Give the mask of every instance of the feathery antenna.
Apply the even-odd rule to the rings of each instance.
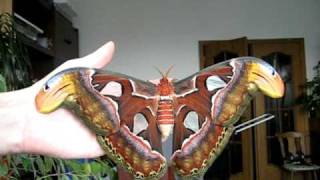
[[[173,68],[173,65],[171,65],[165,74],[166,79],[167,78],[170,72]]]
[[[162,76],[163,78],[167,78],[170,72],[173,68],[173,65],[171,65],[167,71],[165,72],[167,73],[163,73],[158,67],[154,67]]]

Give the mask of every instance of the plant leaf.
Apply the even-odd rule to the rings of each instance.
[[[26,171],[31,169],[32,167],[31,163],[32,165],[31,159],[27,158],[23,158],[21,159],[22,161],[22,165],[24,169],[25,171],[26,169]]]
[[[4,92],[7,91],[6,82],[3,76],[0,74],[0,92]]]
[[[6,176],[8,173],[8,167],[2,163],[0,163],[0,178],[2,176]]]
[[[40,156],[38,156],[35,160],[37,167],[40,171],[41,175],[45,175],[46,173],[46,168],[44,162]]]
[[[72,180],[79,180],[79,177],[76,175],[72,174],[71,177]]]
[[[49,172],[54,170],[54,162],[52,158],[48,157],[45,156],[44,159],[45,172],[48,173],[49,173]]]
[[[62,174],[60,178],[59,179],[61,178],[61,180],[70,180],[68,175]]]
[[[101,173],[103,169],[102,170],[102,165],[99,163],[95,162],[92,162],[90,163],[91,169],[92,174],[95,174],[93,175]]]

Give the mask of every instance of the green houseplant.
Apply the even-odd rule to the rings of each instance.
[[[304,86],[304,87],[306,91],[305,92],[298,100],[299,103],[303,104],[303,105],[305,109],[306,110],[312,114],[316,114],[320,115],[320,72],[320,60],[317,65],[314,68],[315,72],[316,71],[315,75],[312,80],[306,82]]]
[[[4,92],[7,91],[6,82],[3,76],[0,74],[0,92]]]
[[[9,155],[0,157],[0,179],[5,176],[5,179],[71,179],[69,178],[76,179],[98,179],[107,176],[111,179],[116,179],[116,172],[111,162],[107,159],[100,158],[92,160],[64,160],[37,155],[27,154],[20,154],[18,155]],[[8,13],[0,14],[0,92],[4,92],[8,90],[14,90],[23,88],[32,84],[31,77],[31,66],[27,50],[19,38],[20,34],[16,32],[14,18]]]
[[[320,151],[320,147],[318,142],[320,141],[320,60],[317,65],[314,68],[315,72],[315,76],[311,79],[313,80],[307,81],[304,85],[305,92],[298,100],[298,102],[304,106],[304,110],[305,110],[310,113],[309,114],[310,137],[311,154],[311,158],[314,163],[319,164],[320,164],[320,156],[318,152]]]
[[[0,74],[4,77],[8,90],[20,89],[30,85],[31,83],[31,78],[30,74],[31,70],[31,66],[26,48],[25,48],[20,40],[16,31],[12,15],[5,13],[0,15]]]

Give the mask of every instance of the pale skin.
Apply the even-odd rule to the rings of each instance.
[[[82,58],[67,61],[41,80],[29,87],[21,90],[4,93],[0,93],[0,151],[0,155],[16,153],[30,153],[46,155],[67,159],[74,158],[91,158],[98,157],[105,154],[96,141],[96,136],[87,128],[68,110],[61,108],[49,114],[42,114],[37,111],[35,105],[35,97],[46,81],[56,73],[67,68],[76,67],[104,68],[111,60],[115,47],[113,42],[108,42],[96,51]]]

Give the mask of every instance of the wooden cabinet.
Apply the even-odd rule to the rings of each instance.
[[[45,42],[41,44],[37,41],[32,40],[28,37],[22,36],[22,41],[27,47],[29,53],[32,66],[33,70],[32,71],[34,79],[39,79],[47,74],[60,64],[69,59],[78,58],[78,30],[73,27],[72,23],[55,9],[54,4],[52,0],[12,0],[12,14],[16,13],[24,18],[44,31],[41,35]]]
[[[55,12],[54,40],[55,58],[55,66],[57,66],[64,62],[66,60],[78,57],[78,30],[74,28],[73,27],[71,22],[58,12]]]

